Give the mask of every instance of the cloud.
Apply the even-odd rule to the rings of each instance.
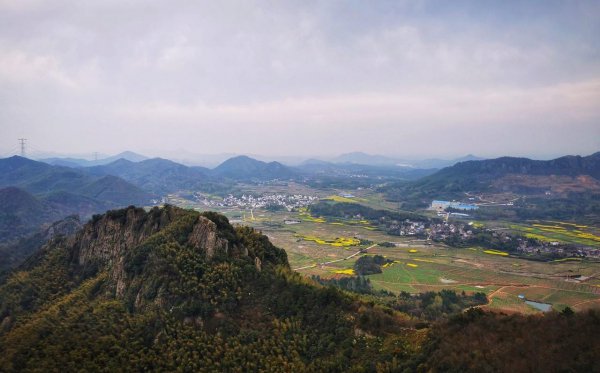
[[[438,146],[453,153],[461,154],[461,149],[476,149],[479,154],[491,154],[502,151],[496,140],[510,141],[523,147],[521,152],[544,145],[548,139],[547,132],[554,133],[548,146],[555,147],[565,139],[598,133],[596,125],[599,118],[597,104],[600,100],[600,80],[588,83],[564,84],[548,87],[524,89],[506,89],[487,91],[458,90],[454,88],[442,87],[436,89],[412,90],[399,94],[369,94],[304,98],[242,105],[210,105],[203,103],[182,105],[160,102],[123,108],[118,114],[121,122],[128,123],[143,123],[146,129],[152,127],[157,135],[165,123],[169,123],[169,129],[173,134],[184,133],[191,138],[206,136],[231,143],[225,150],[233,151],[251,138],[261,145],[249,148],[254,152],[269,152],[275,148],[301,154],[303,149],[318,153],[329,146],[338,151],[343,150],[343,142],[355,143],[358,137],[364,149],[374,152],[393,154],[402,146],[404,155],[411,151],[416,154],[439,153]],[[269,143],[269,150],[262,146],[261,136],[278,140]],[[598,146],[598,140],[591,138],[591,146]],[[466,140],[476,138],[477,144]],[[424,142],[432,147],[423,149]],[[561,125],[566,122],[570,123],[568,127]],[[512,152],[520,149],[512,146]],[[182,135],[180,141],[186,143]]]
[[[12,148],[15,136],[44,137],[46,146],[75,151],[100,146],[99,151],[149,147],[205,147],[209,152],[267,153],[291,151],[300,154],[362,150],[391,153],[525,152],[537,154],[552,152],[588,152],[600,146],[598,129],[600,64],[600,26],[599,7],[592,1],[576,1],[567,5],[555,1],[543,4],[502,3],[491,6],[475,2],[409,1],[387,2],[297,2],[229,1],[218,2],[66,1],[46,2],[30,1],[0,1],[0,124],[3,135],[0,148]],[[78,142],[62,140],[66,134],[77,134]],[[515,133],[525,134],[529,141],[521,141]]]
[[[0,51],[0,82],[21,83],[46,83],[55,84],[64,87],[73,88],[77,87],[77,82],[69,76],[67,72],[61,67],[60,63],[56,57],[51,55],[29,55],[22,51],[18,50],[11,50],[9,51]]]

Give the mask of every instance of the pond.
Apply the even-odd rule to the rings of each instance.
[[[526,299],[525,303],[543,312],[548,312],[551,310],[552,306],[551,304],[544,303],[527,300]]]

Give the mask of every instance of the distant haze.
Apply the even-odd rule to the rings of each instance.
[[[18,137],[28,138],[29,151],[80,154],[114,154],[127,149],[151,156],[173,156],[191,154],[259,154],[267,156],[329,156],[356,151],[400,157],[458,157],[470,153],[486,157],[510,155],[546,158],[563,154],[590,154],[600,149],[600,1],[594,1],[249,1],[76,1],[0,0],[0,156],[16,151]]]

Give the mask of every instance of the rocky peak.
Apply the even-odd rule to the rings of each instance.
[[[95,216],[77,235],[72,238],[71,244],[75,251],[73,258],[76,263],[83,266],[91,262],[106,264],[115,263],[129,250],[142,243],[151,236],[159,232],[184,215],[191,213],[178,208],[167,206],[163,208],[155,208],[147,212],[143,209],[131,206],[126,209],[110,211],[103,215]],[[202,215],[198,215],[193,223],[191,230],[187,237],[186,243],[199,250],[204,251],[209,260],[217,253],[229,254],[230,242],[219,235],[219,229],[215,223]]]
[[[99,262],[105,264],[109,264],[123,255],[126,250],[134,247],[172,221],[169,211],[151,212],[147,213],[141,208],[130,207],[126,209],[110,211],[103,215],[94,217],[73,239],[73,246],[75,250],[74,260],[80,265],[85,265],[91,262]]]
[[[147,242],[154,235],[166,229],[167,233],[173,230],[178,233],[169,233],[169,240],[175,240],[204,254],[207,260],[211,260],[215,255],[240,257],[249,255],[243,244],[236,242],[235,233],[224,217],[220,217],[216,214],[202,215],[192,211],[180,209],[172,206],[156,207],[148,212],[141,208],[131,206],[125,209],[110,211],[103,215],[94,216],[77,234],[70,237],[67,242],[72,262],[82,271],[93,273],[98,269],[109,268],[109,275],[116,287],[116,295],[122,295],[127,285],[126,263],[128,254],[135,256],[136,249]]]

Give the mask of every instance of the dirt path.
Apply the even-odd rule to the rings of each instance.
[[[355,256],[367,251],[372,248],[376,246],[378,244],[374,244],[364,249],[361,249],[355,253],[351,255],[344,258],[339,259],[326,262],[318,263],[311,265],[306,266],[293,269],[295,271],[311,268],[318,266],[326,266],[326,265],[350,259]]]
[[[502,286],[502,287],[494,291],[487,296],[488,298],[488,302],[489,300],[491,304],[491,300],[493,296],[497,293],[502,292],[502,290],[506,288],[508,286]]]
[[[571,307],[576,307],[583,304],[595,302],[599,302],[600,300],[600,298],[595,298],[597,299],[593,299],[582,301],[572,305]]]

